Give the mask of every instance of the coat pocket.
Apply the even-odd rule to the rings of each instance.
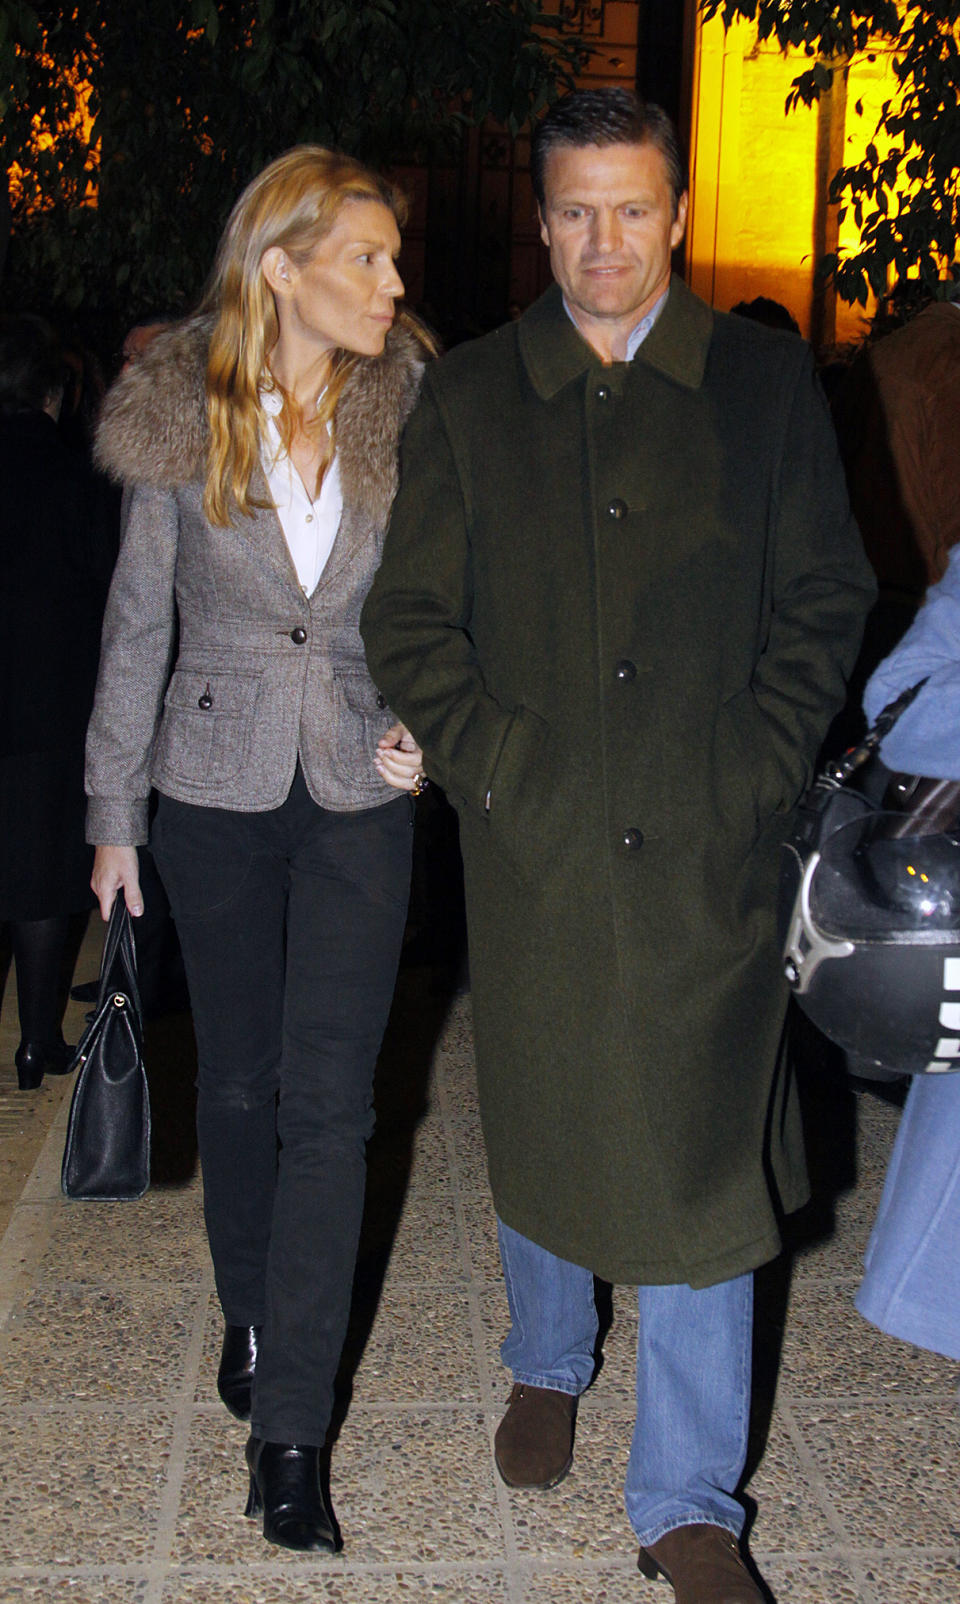
[[[183,783],[207,787],[235,778],[245,762],[249,749],[260,675],[252,674],[232,674],[176,669],[167,690],[153,766],[158,778],[164,773]]]
[[[590,778],[571,750],[570,743],[561,741],[546,720],[525,706],[519,706],[514,712],[496,761],[489,787],[487,820],[491,839],[523,879],[536,886],[548,870],[564,863],[566,837],[578,815],[576,798]]]
[[[368,783],[378,793],[384,786],[372,765],[378,742],[394,721],[394,717],[365,669],[340,669],[334,671],[334,722],[333,759],[343,778],[352,783]]]
[[[772,749],[769,730],[750,687],[746,687],[725,700],[720,706],[718,727],[722,734],[718,780],[721,790],[731,792],[750,808],[755,829],[761,827],[767,819],[783,807],[783,777],[776,757]]]

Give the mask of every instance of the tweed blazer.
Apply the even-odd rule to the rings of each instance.
[[[121,548],[106,611],[96,698],[87,738],[87,839],[95,844],[138,844],[146,841],[149,787],[185,802],[240,811],[264,811],[280,806],[289,791],[299,757],[312,798],[332,811],[353,811],[391,801],[396,795],[372,766],[377,742],[394,719],[367,668],[357,620],[381,554],[384,531],[396,488],[399,435],[417,394],[426,352],[414,333],[403,325],[392,329],[381,358],[360,360],[343,389],[335,420],[343,496],[342,519],[320,582],[310,598],[303,593],[263,476],[254,474],[252,496],[265,506],[221,529],[210,525],[202,506],[207,444],[205,369],[210,325],[194,318],[157,337],[142,362],[119,379],[106,400],[96,442],[97,462],[126,488]]]

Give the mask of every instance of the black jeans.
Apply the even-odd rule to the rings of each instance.
[[[269,1441],[321,1446],[330,1420],[334,1380],[347,1324],[364,1195],[366,1142],[373,1129],[372,1079],[394,989],[409,889],[412,813],[408,798],[352,814],[327,812],[312,802],[299,768],[290,795],[276,811],[247,813],[192,806],[161,796],[151,842],[174,913],[185,962],[198,1048],[198,1127],[206,1223],[220,1301],[227,1323],[263,1326],[253,1399],[252,1432]]]

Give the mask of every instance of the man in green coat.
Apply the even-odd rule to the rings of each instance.
[[[744,1462],[749,1405],[752,1271],[779,1251],[778,1218],[807,1197],[796,1099],[778,1051],[786,1001],[773,926],[779,845],[853,661],[873,586],[848,509],[831,426],[803,341],[711,310],[671,275],[671,253],[683,237],[687,200],[682,159],[670,120],[623,90],[571,94],[537,127],[532,172],[556,284],[519,320],[435,364],[406,432],[399,497],[361,625],[374,680],[423,746],[428,771],[458,807],[465,870],[481,1109],[512,1322],[502,1353],[515,1382],[496,1440],[496,1464],[511,1486],[552,1486],[570,1467],[575,1400],[591,1380],[597,1325],[591,1274],[639,1286],[638,1411],[625,1492],[645,1574],[667,1573],[684,1604],[759,1600],[738,1550],[744,1512],[733,1496]]]

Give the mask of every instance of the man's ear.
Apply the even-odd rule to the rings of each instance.
[[[672,225],[670,237],[672,249],[677,249],[684,236],[688,212],[688,191],[683,191],[678,200],[676,216]]]
[[[544,216],[543,209],[539,203],[537,205],[537,214],[540,230],[540,236],[543,243],[549,249],[550,245],[549,232]]]

